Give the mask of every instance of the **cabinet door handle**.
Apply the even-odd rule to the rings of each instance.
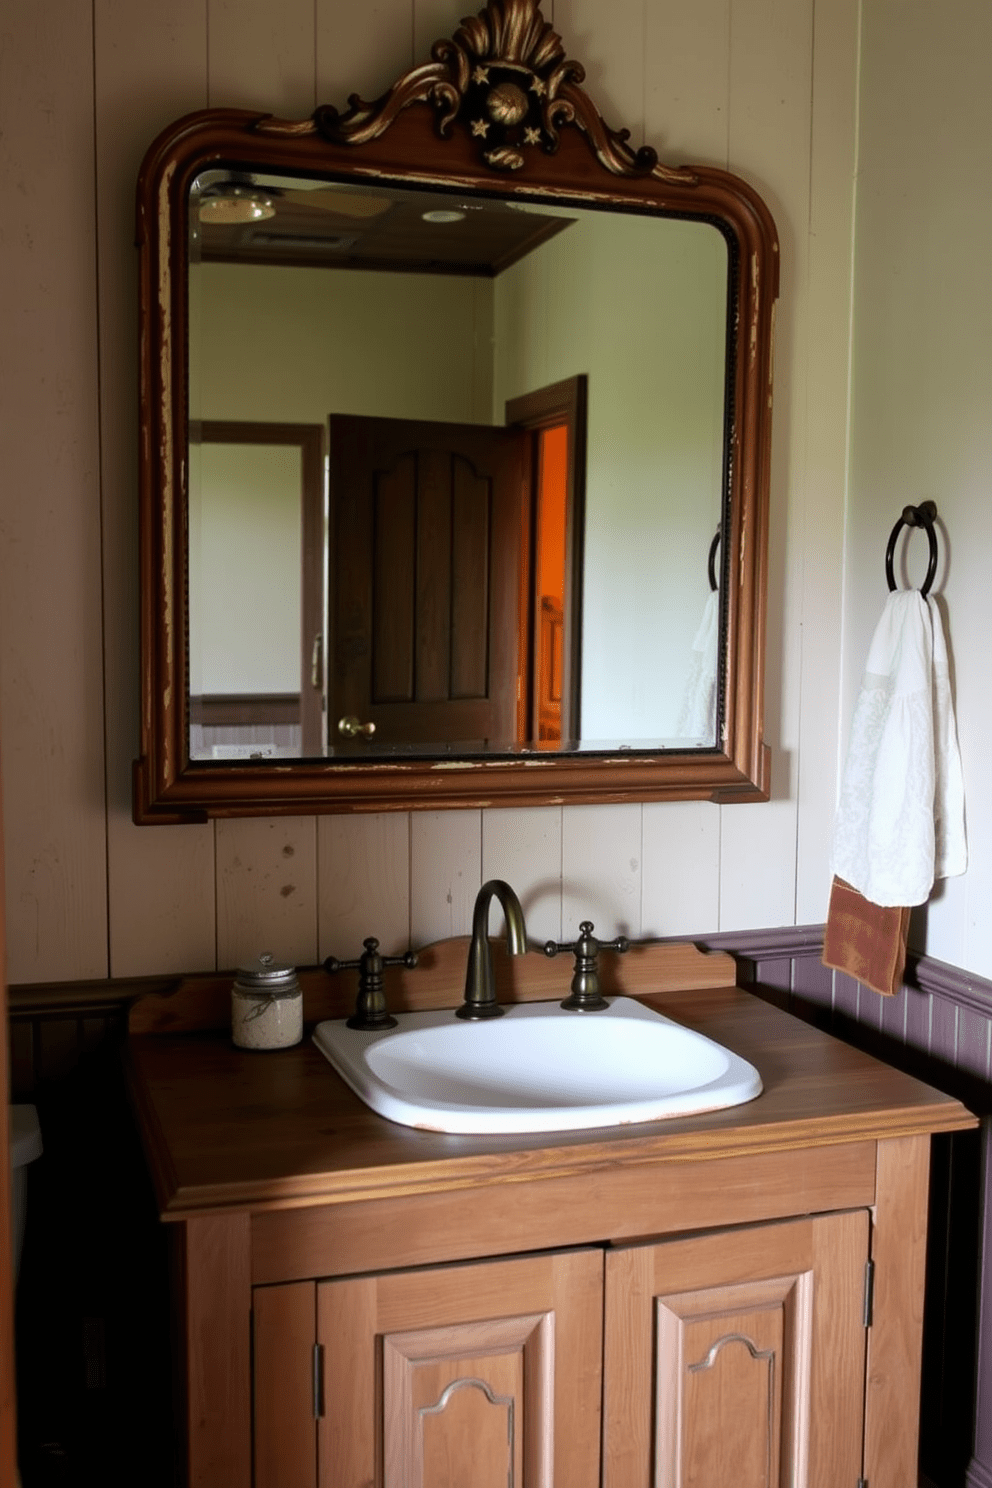
[[[313,1409],[314,1419],[321,1419],[324,1414],[324,1354],[323,1345],[316,1342],[313,1346],[312,1361]]]
[[[323,632],[318,632],[314,638],[311,657],[311,686],[315,689],[321,688],[323,684]]]

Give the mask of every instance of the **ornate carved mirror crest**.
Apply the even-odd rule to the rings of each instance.
[[[133,809],[140,824],[233,815],[693,798],[764,800],[769,786],[762,706],[773,314],[779,247],[768,208],[741,178],[707,166],[671,167],[604,121],[582,86],[584,73],[532,0],[492,0],[377,101],[322,106],[306,121],[217,109],[181,118],[151,145],[140,174],[142,731]]]
[[[524,168],[528,153],[537,148],[550,155],[557,151],[562,126],[576,125],[585,132],[601,165],[618,175],[655,172],[665,179],[692,183],[692,172],[659,168],[657,152],[644,145],[636,153],[628,147],[629,130],[610,130],[580,85],[586,76],[580,63],[566,59],[560,36],[545,22],[534,0],[493,0],[481,14],[463,21],[453,39],[437,41],[432,49],[433,61],[402,78],[385,98],[370,106],[352,95],[350,112],[343,117],[329,104],[317,109],[313,119],[319,132],[332,143],[367,143],[388,129],[400,110],[415,102],[429,102],[435,109],[438,134],[447,136],[458,119],[478,143],[480,159],[493,170],[514,171]]]

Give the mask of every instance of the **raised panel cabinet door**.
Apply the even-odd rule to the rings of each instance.
[[[324,1413],[318,1423],[318,1471],[321,1488],[542,1488],[599,1488],[600,1474],[603,1252],[588,1249],[530,1257],[328,1281],[317,1286],[318,1337],[324,1358]]]
[[[604,1488],[825,1488],[854,1487],[862,1474],[865,1366],[864,1284],[869,1245],[868,1212],[860,1210],[611,1251],[606,1255],[604,1375]]]
[[[320,1373],[315,1353],[316,1333],[316,1285],[311,1281],[254,1288],[252,1300],[254,1488],[317,1488],[316,1415],[320,1408]]]

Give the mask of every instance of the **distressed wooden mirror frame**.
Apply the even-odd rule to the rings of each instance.
[[[743,180],[713,167],[664,167],[650,148],[631,149],[626,132],[610,129],[580,85],[584,77],[532,0],[490,0],[485,10],[432,48],[432,60],[403,75],[386,96],[369,105],[353,95],[347,114],[325,106],[300,123],[231,109],[190,114],[169,127],[150,147],[139,178],[137,234],[140,253],[140,364],[141,753],[134,770],[134,820],[140,824],[201,821],[218,816],[706,798],[722,802],[768,799],[769,751],[763,740],[763,683],[773,324],[779,269],[776,229],[763,201]],[[703,220],[719,226],[729,244],[732,343],[727,386],[728,510],[723,568],[726,590],[722,747],[711,750],[554,754],[527,753],[461,760],[338,760],[200,762],[189,758],[187,505],[187,259],[189,187],[199,171],[217,166],[287,170],[339,180],[415,185]],[[492,99],[489,70],[523,81],[528,102],[526,129],[504,124]]]

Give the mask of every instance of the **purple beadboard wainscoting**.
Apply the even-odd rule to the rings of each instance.
[[[935,1137],[933,1144],[921,1428],[921,1482],[940,1488],[992,1488],[992,1119],[992,983],[930,958],[909,956],[904,986],[897,996],[884,999],[849,977],[822,966],[823,925],[703,936],[698,943],[736,955],[743,982],[764,998],[952,1094],[983,1118],[980,1131]]]

